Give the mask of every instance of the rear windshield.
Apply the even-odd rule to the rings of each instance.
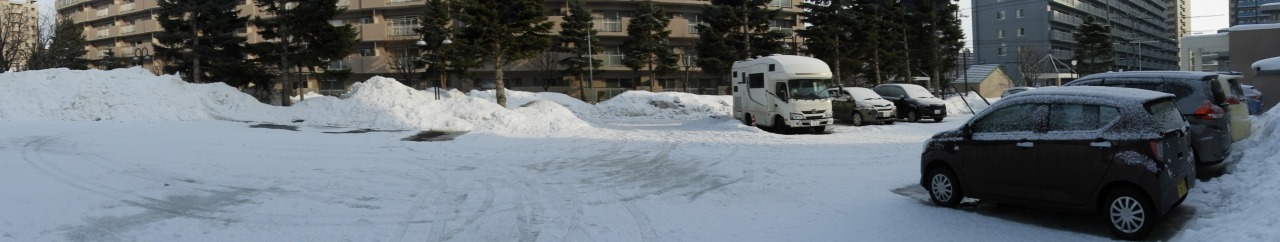
[[[1148,112],[1152,115],[1154,126],[1155,128],[1163,133],[1169,131],[1183,128],[1186,125],[1184,120],[1174,103],[1169,99],[1158,99],[1148,103],[1146,106]]]
[[[903,89],[906,91],[908,96],[912,98],[935,98],[928,90],[920,86],[916,85],[902,85]]]

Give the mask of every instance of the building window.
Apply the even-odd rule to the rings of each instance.
[[[1022,18],[1024,17],[1024,13],[1023,9],[1017,9],[1015,12],[1016,17],[1018,18]]]
[[[601,31],[606,32],[622,32],[621,23],[621,16],[620,12],[616,11],[603,11],[603,23]]]
[[[996,19],[1000,20],[1001,19],[1005,19],[1005,11],[998,11],[996,15]]]
[[[770,7],[786,8],[790,8],[792,5],[791,0],[772,0],[770,4]]]
[[[788,35],[788,36],[792,34],[792,30],[794,25],[792,21],[784,19],[779,20],[775,20],[771,21],[770,31],[780,31]]]
[[[1025,34],[1025,28],[1018,28],[1017,31],[1017,36],[1024,36]]]
[[[393,36],[400,36],[415,35],[414,28],[418,27],[418,21],[417,16],[401,16],[399,17],[395,17],[388,19],[390,25],[392,29],[391,34]]]
[[[997,31],[997,38],[1004,38],[1005,36],[1005,31],[1002,29],[1001,29]]]
[[[698,32],[698,25],[699,27],[702,23],[700,18],[698,14],[686,14],[684,15],[688,22],[688,29],[690,34],[697,34]]]
[[[359,51],[360,56],[375,56],[375,53],[373,49],[371,48],[360,48]]]
[[[997,55],[1001,56],[1005,56],[1006,55],[1006,51],[1005,47],[1001,47],[997,48]]]
[[[603,64],[605,66],[622,66],[622,60],[624,57],[620,49],[620,46],[609,46],[604,50],[605,56]]]

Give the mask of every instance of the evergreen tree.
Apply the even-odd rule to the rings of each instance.
[[[59,18],[54,24],[52,37],[47,44],[37,42],[37,46],[33,48],[35,50],[28,63],[30,70],[57,68],[67,68],[75,70],[80,70],[87,69],[87,61],[81,57],[87,53],[85,47],[87,42],[83,35],[83,28],[68,18]]]
[[[864,72],[864,67],[869,59],[867,54],[859,49],[865,47],[867,36],[863,30],[868,26],[867,21],[862,21],[865,17],[858,14],[855,10],[857,3],[853,0],[817,0],[804,2],[801,6],[807,11],[800,13],[809,26],[796,32],[804,38],[809,54],[828,63],[832,67],[834,74],[833,78],[838,83],[842,83],[850,77]]]
[[[551,39],[547,36],[554,23],[547,21],[547,13],[541,0],[513,0],[505,1],[483,0],[453,0],[452,5],[457,20],[463,23],[456,34],[457,39],[455,43],[469,52],[476,54],[494,65],[497,104],[506,107],[504,75],[503,69],[511,62],[531,58],[547,50],[550,46]]]
[[[602,65],[601,60],[592,57],[600,52],[600,48],[589,48],[591,44],[599,43],[599,39],[595,36],[597,31],[593,28],[594,22],[591,13],[585,9],[581,0],[574,0],[569,3],[570,7],[569,13],[565,16],[561,25],[559,51],[568,53],[569,57],[561,59],[558,63],[564,67],[563,74],[576,77],[580,84],[581,97],[586,101],[586,88],[591,80],[587,80],[583,77],[589,71],[597,69]]]
[[[284,105],[290,105],[289,99],[292,89],[305,81],[291,77],[291,69],[295,69],[300,75],[304,68],[311,73],[324,69],[330,62],[344,58],[354,51],[355,45],[359,42],[356,31],[348,23],[337,27],[328,23],[346,9],[337,7],[337,0],[292,1],[288,0],[257,0],[255,5],[274,18],[266,19],[256,16],[253,22],[260,30],[259,34],[265,39],[275,39],[280,41],[275,41],[258,43],[254,49],[263,63],[275,63],[278,73],[285,77],[283,81],[285,87],[281,93],[281,99]]]
[[[770,30],[770,24],[778,14],[778,10],[767,9],[770,0],[710,0],[711,4],[703,7],[704,25],[698,29],[699,38],[696,47],[698,55],[698,65],[705,73],[726,76],[730,73],[733,62],[757,56],[765,56],[780,52],[782,48],[780,40],[784,37],[785,33]]]
[[[623,64],[634,71],[638,71],[643,68],[650,72],[649,79],[651,90],[656,90],[658,85],[657,76],[668,74],[675,71],[678,58],[669,43],[669,36],[671,31],[667,29],[670,18],[663,9],[659,8],[649,0],[645,0],[638,7],[629,23],[627,30],[629,36],[622,44],[621,48],[625,57]]]
[[[1081,76],[1108,71],[1114,64],[1113,53],[1113,41],[1111,35],[1111,27],[1097,22],[1094,17],[1090,16],[1080,25],[1078,31],[1072,35],[1078,43],[1075,52],[1074,60],[1078,62],[1076,70]]]
[[[955,62],[963,45],[963,32],[960,28],[958,18],[955,14],[959,6],[953,1],[912,0],[903,2],[907,10],[906,23],[913,23],[906,26],[910,51],[912,68],[912,76],[925,75],[931,77],[926,86],[932,87],[935,83],[942,86],[942,73],[948,73],[955,70]]]
[[[231,86],[246,87],[251,82],[241,74],[246,72],[246,68],[254,68],[244,62],[246,38],[236,34],[236,30],[245,27],[249,18],[240,16],[236,8],[240,1],[234,0],[158,0],[157,21],[165,31],[156,33],[155,38],[158,43],[155,47],[156,58],[163,60],[170,65],[162,67],[165,73],[180,72],[193,82],[223,82]]]
[[[433,74],[422,79],[430,80],[440,77],[447,68],[446,64],[454,60],[458,55],[453,49],[454,44],[450,43],[446,44],[446,40],[452,41],[449,37],[452,31],[448,26],[451,20],[449,7],[444,0],[430,0],[426,5],[424,9],[424,15],[420,17],[420,26],[413,30],[418,34],[423,45],[419,46],[420,62],[418,66],[426,66],[427,72]],[[440,88],[444,88],[440,84],[436,84]]]

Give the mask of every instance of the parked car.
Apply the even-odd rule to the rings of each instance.
[[[1239,141],[1248,137],[1251,132],[1251,120],[1249,116],[1249,112],[1244,90],[1240,83],[1242,76],[1236,75],[1220,75],[1217,82],[1226,93],[1228,105],[1228,112],[1231,118],[1231,134],[1233,141]]]
[[[1032,90],[1037,88],[1033,87],[1010,87],[1012,88],[1007,88],[1002,92],[1002,96],[1000,97],[1008,97],[1008,96],[1022,92]]]
[[[925,142],[921,163],[921,185],[929,192],[932,203],[945,207],[955,207],[966,197],[1019,205],[1080,212],[1102,212],[1113,236],[1123,239],[1142,239],[1150,232],[1158,218],[1186,199],[1189,190],[1195,184],[1195,168],[1187,125],[1177,110],[1174,95],[1146,90],[1108,87],[1063,87],[1028,91],[1003,99],[980,113],[958,129],[938,133]]]
[[[1261,112],[1262,100],[1262,93],[1253,86],[1251,85],[1241,85],[1244,89],[1245,94],[1247,103],[1249,107],[1249,114],[1255,115]]]
[[[1163,92],[1175,95],[1178,108],[1187,122],[1191,125],[1192,146],[1199,165],[1211,165],[1221,163],[1230,152],[1233,140],[1230,132],[1232,128],[1227,93],[1217,81],[1219,74],[1203,72],[1158,71],[1139,71],[1137,72],[1118,72],[1093,74],[1069,83],[1065,86],[1103,86],[1136,88]]]
[[[896,118],[905,118],[911,122],[918,122],[923,118],[931,118],[937,122],[941,122],[946,117],[947,113],[944,102],[940,99],[932,95],[928,90],[921,86],[912,84],[883,84],[875,87],[874,91],[885,99],[891,101],[898,110]]]
[[[859,87],[844,87],[842,88],[829,89],[830,96],[832,99],[833,114],[836,119],[849,121],[855,126],[861,126],[866,123],[876,123],[891,124],[895,122],[896,118],[896,109],[893,103],[884,99],[871,89]]]

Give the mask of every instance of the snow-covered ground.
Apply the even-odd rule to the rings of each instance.
[[[1110,239],[1099,218],[999,205],[946,210],[932,205],[918,184],[920,142],[936,132],[957,127],[971,117],[959,99],[947,100],[952,115],[942,123],[905,123],[857,127],[836,125],[824,135],[776,135],[730,120],[730,97],[667,93],[629,92],[594,106],[558,93],[508,92],[508,109],[493,103],[493,92],[445,92],[439,101],[432,91],[415,91],[390,79],[372,78],[341,97],[311,97],[293,107],[271,107],[222,84],[187,84],[171,76],[154,76],[139,68],[110,71],[47,70],[0,74],[0,236],[0,241],[423,241],[889,241],[954,240],[977,241],[1073,241]],[[1256,118],[1253,137],[1239,143],[1222,176],[1197,184],[1187,202],[1158,227],[1151,239],[1186,241],[1280,241],[1280,209],[1271,203],[1280,199],[1280,158],[1273,150],[1280,145],[1280,114],[1272,112]],[[403,141],[428,130],[462,134],[450,140],[431,142]],[[987,105],[972,97],[968,101],[980,112]]]

